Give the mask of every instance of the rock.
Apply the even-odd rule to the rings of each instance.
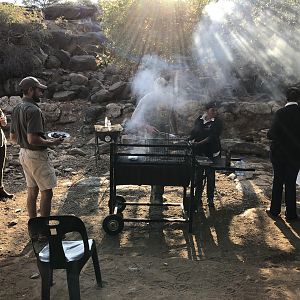
[[[50,103],[44,102],[39,105],[44,114],[45,120],[47,122],[55,122],[59,120],[61,115],[61,110],[57,104]]]
[[[123,115],[126,116],[131,115],[135,109],[135,106],[133,104],[129,103],[127,104],[125,104],[123,110]]]
[[[88,124],[92,124],[96,123],[96,122],[100,116],[104,113],[106,108],[103,106],[99,106],[95,107],[91,107],[87,108],[85,114],[84,119],[84,123]]]
[[[14,219],[14,220],[9,221],[7,225],[9,226],[7,227],[12,227],[18,224],[18,219]]]
[[[101,103],[110,101],[112,98],[112,94],[108,91],[104,89],[101,90],[95,93],[91,96],[91,102],[94,103]]]
[[[99,145],[98,154],[105,154],[110,152],[110,144],[108,143],[103,143]]]
[[[115,97],[116,97],[121,94],[124,90],[126,86],[126,82],[120,81],[116,83],[115,83],[111,86],[109,88],[109,92],[111,92],[114,96]]]
[[[81,46],[79,46],[77,40],[74,45],[71,48],[71,50],[72,56],[76,56],[89,55],[87,51],[83,49],[83,48],[82,44]],[[95,57],[94,54],[93,56]]]
[[[98,68],[95,57],[90,55],[82,55],[80,56],[73,56],[70,61],[70,66],[69,64],[70,69],[76,71],[95,70]]]
[[[61,62],[60,61],[57,57],[53,55],[49,55],[45,63],[45,67],[49,69],[55,69],[60,67],[61,66]]]
[[[20,77],[19,79],[15,78],[13,78],[6,80],[2,85],[3,93],[5,94],[2,94],[8,96],[17,95],[22,95],[21,89],[19,85],[20,80],[21,81]],[[0,96],[2,96],[1,94]]]
[[[100,24],[95,22],[90,22],[92,23],[84,23],[78,24],[78,29],[79,29],[83,32],[97,32],[102,30],[102,28]]]
[[[108,64],[105,70],[105,75],[115,75],[119,73],[119,70],[117,66],[113,64]]]
[[[100,79],[100,81],[104,80],[104,76],[105,77],[103,73],[100,71],[95,74],[99,81]]]
[[[91,78],[93,79],[89,80],[88,85],[93,89],[91,90],[96,90],[103,89],[103,85],[100,80],[99,80],[95,78]]]
[[[237,177],[235,173],[230,173],[232,174],[228,175],[228,178],[232,180],[236,179],[236,177]]]
[[[43,65],[44,65],[48,57],[48,56],[40,47],[39,49],[39,54],[37,54],[37,55],[41,61]]]
[[[94,126],[90,125],[85,125],[80,128],[80,132],[85,135],[94,133],[95,131]]]
[[[95,5],[84,6],[86,5],[50,5],[52,6],[45,7],[43,10],[45,17],[46,20],[54,20],[60,17],[63,17],[68,20],[75,20],[82,19],[90,17],[93,17],[96,13],[100,13]]]
[[[88,33],[81,34],[76,37],[77,44],[81,46],[84,46],[90,44],[100,45],[104,43],[107,40],[105,36],[102,32],[86,32]]]
[[[71,82],[76,85],[86,85],[88,82],[88,78],[85,76],[81,74],[75,73],[70,73],[69,77],[70,77]]]
[[[71,56],[69,52],[62,49],[58,49],[60,50],[56,50],[54,55],[58,58],[61,63],[61,64],[63,68],[67,68],[69,65]]]
[[[266,146],[259,143],[240,142],[235,144],[231,147],[231,151],[235,153],[245,154],[254,155],[258,155],[258,156],[267,158],[269,155],[269,151],[270,150],[266,149]]]
[[[121,116],[122,112],[122,110],[121,106],[115,103],[110,103],[106,105],[106,116],[109,118],[116,118],[120,116]]]
[[[73,170],[73,168],[66,168],[62,170],[65,172],[72,172]]]
[[[86,153],[82,150],[78,148],[72,148],[68,150],[68,154],[71,155],[75,155],[86,156]]]
[[[62,91],[58,92],[55,92],[53,96],[53,100],[57,101],[61,101],[72,100],[76,97],[77,93],[73,91]]]
[[[95,145],[95,137],[94,137],[88,141],[87,144],[88,145]]]

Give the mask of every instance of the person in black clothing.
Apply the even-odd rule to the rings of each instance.
[[[267,135],[271,142],[271,153],[270,158],[272,163],[274,176],[273,178],[272,197],[270,209],[266,212],[272,217],[278,217],[281,211],[281,206],[283,186],[285,186],[286,221],[298,220],[296,209],[296,181],[300,166],[300,109],[297,101],[300,101],[300,90],[297,88],[289,88],[287,92],[287,104],[276,112],[270,129]]]
[[[221,148],[220,137],[222,130],[222,125],[221,121],[217,118],[217,114],[218,110],[216,102],[210,102],[205,105],[205,113],[199,116],[196,120],[193,128],[191,132],[190,139],[194,145],[195,155],[205,156],[209,158],[213,161],[220,157],[221,152]],[[202,205],[202,196],[203,188],[204,170],[207,180],[207,200],[208,206],[213,207],[214,205],[213,200],[214,196],[215,184],[215,174],[214,170],[207,168],[206,170],[203,168],[198,168],[196,175],[196,185],[195,196],[197,203],[196,209],[197,208]]]

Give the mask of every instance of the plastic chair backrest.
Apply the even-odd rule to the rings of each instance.
[[[47,237],[49,245],[50,264],[53,269],[62,269],[66,268],[68,262],[65,256],[62,244],[62,241],[65,234],[71,232],[78,232],[81,236],[84,246],[84,255],[79,260],[83,259],[90,256],[89,250],[88,239],[86,230],[85,226],[83,222],[80,218],[73,216],[52,216],[48,217],[39,217],[33,218],[28,221],[28,228],[31,239],[32,239],[33,247],[37,259],[39,259],[39,251],[36,250],[35,243],[32,238],[40,234]]]

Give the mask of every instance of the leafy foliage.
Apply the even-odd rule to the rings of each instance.
[[[174,55],[189,55],[192,33],[196,24],[199,20],[202,10],[209,0],[167,0],[108,0],[99,0],[99,4],[103,11],[103,20],[106,34],[109,38],[114,52],[128,59],[137,61],[146,54],[157,54],[171,60]]]
[[[22,3],[26,6],[36,6],[41,8],[45,8],[45,7],[53,5],[58,4],[62,1],[59,0],[22,0]]]

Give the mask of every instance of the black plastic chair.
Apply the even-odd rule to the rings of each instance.
[[[88,238],[85,226],[82,220],[74,216],[51,216],[49,217],[39,217],[33,218],[28,221],[28,228],[33,247],[37,260],[38,268],[41,276],[42,282],[41,292],[42,300],[46,300],[50,299],[50,288],[53,283],[53,269],[66,269],[69,294],[71,300],[80,300],[80,290],[79,277],[81,270],[91,256],[92,257],[96,278],[98,286],[102,287],[102,281],[100,268],[97,253],[95,241]],[[66,234],[72,232],[76,232],[80,234],[81,240],[63,240]]]

